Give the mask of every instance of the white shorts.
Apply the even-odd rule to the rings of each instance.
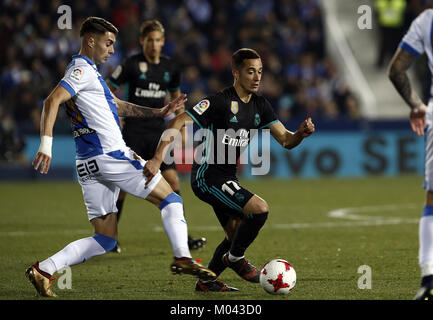
[[[132,195],[145,199],[154,189],[162,177],[160,170],[152,179],[148,186],[145,186],[147,180],[143,174],[143,168],[146,162],[137,155],[130,149],[116,151],[82,160],[76,160],[76,167],[79,182],[81,186],[89,220],[109,214],[117,211],[116,203],[120,190],[122,190]]]
[[[426,118],[425,139],[425,155],[424,176],[424,188],[428,191],[433,191],[433,102],[429,102],[427,110]]]

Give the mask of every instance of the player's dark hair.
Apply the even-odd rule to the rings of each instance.
[[[82,24],[80,30],[80,37],[83,37],[85,34],[90,33],[105,34],[106,31],[111,32],[117,35],[118,31],[118,30],[113,24],[102,18],[96,17],[88,17]]]
[[[160,31],[163,35],[165,31],[163,25],[157,20],[150,20],[148,21],[143,22],[140,28],[140,34],[142,37],[146,37],[149,33],[155,31]]]
[[[254,50],[249,48],[241,48],[234,52],[232,56],[232,68],[233,70],[238,69],[242,66],[244,60],[247,59],[260,59],[260,55]]]

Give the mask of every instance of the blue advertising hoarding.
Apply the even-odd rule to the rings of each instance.
[[[379,175],[392,176],[402,174],[423,174],[424,150],[424,138],[418,137],[409,130],[394,131],[335,131],[317,132],[312,136],[304,140],[302,144],[291,150],[284,149],[266,132],[256,135],[251,142],[249,153],[250,157],[246,164],[241,166],[241,177],[246,178],[262,177],[263,175],[282,178],[294,177],[305,178],[316,178],[324,176],[345,177],[362,177],[370,175]],[[53,156],[51,168],[62,167],[68,167],[75,171],[75,145],[72,137],[58,135],[53,140]],[[39,137],[33,136],[28,138],[25,153],[28,159],[32,159],[36,153],[39,145]],[[260,162],[251,159],[251,154],[262,155]],[[255,174],[253,169],[261,166],[265,169]],[[265,142],[269,140],[269,146],[261,148],[262,143],[268,144]],[[269,149],[269,154],[265,153]]]
[[[424,138],[416,136],[412,131],[402,131],[345,131],[317,133],[304,140],[302,144],[291,150],[283,149],[271,136],[270,141],[270,166],[269,175],[281,177],[302,177],[315,178],[323,176],[348,177],[361,177],[369,175],[381,175],[392,176],[400,174],[422,174],[424,166]],[[243,169],[244,176],[252,178],[255,174],[251,174],[253,166],[250,162]],[[253,141],[251,147],[250,154],[256,152],[257,141]],[[256,137],[260,140],[267,141],[261,137]]]

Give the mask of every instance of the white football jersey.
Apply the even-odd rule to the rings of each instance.
[[[424,53],[426,53],[428,59],[428,63],[431,74],[433,75],[433,54],[432,50],[433,22],[433,9],[427,9],[420,14],[412,23],[408,31],[401,41],[400,46],[403,49],[409,52],[418,56]],[[433,84],[430,90],[431,100],[433,96]]]
[[[84,159],[118,150],[122,150],[126,148],[122,135],[115,101],[113,96],[105,81],[99,73],[95,64],[88,57],[81,55],[74,55],[71,62],[67,67],[64,76],[59,84],[67,90],[73,98],[65,103],[67,112],[71,120],[73,129],[73,133],[76,145],[76,159]]]

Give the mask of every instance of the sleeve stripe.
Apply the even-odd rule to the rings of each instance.
[[[420,54],[419,52],[407,43],[403,41],[401,41],[399,45],[399,47],[408,52],[417,56],[421,55]]]
[[[268,127],[273,124],[279,121],[277,118],[276,120],[272,121],[269,123],[259,128],[260,129],[264,129],[262,128]]]
[[[59,86],[60,85],[66,89],[71,95],[73,98],[76,94],[75,90],[66,82],[67,81],[62,80],[59,82]]]
[[[187,110],[184,111],[195,121],[195,122],[200,128],[204,128],[203,127],[197,119]]]

